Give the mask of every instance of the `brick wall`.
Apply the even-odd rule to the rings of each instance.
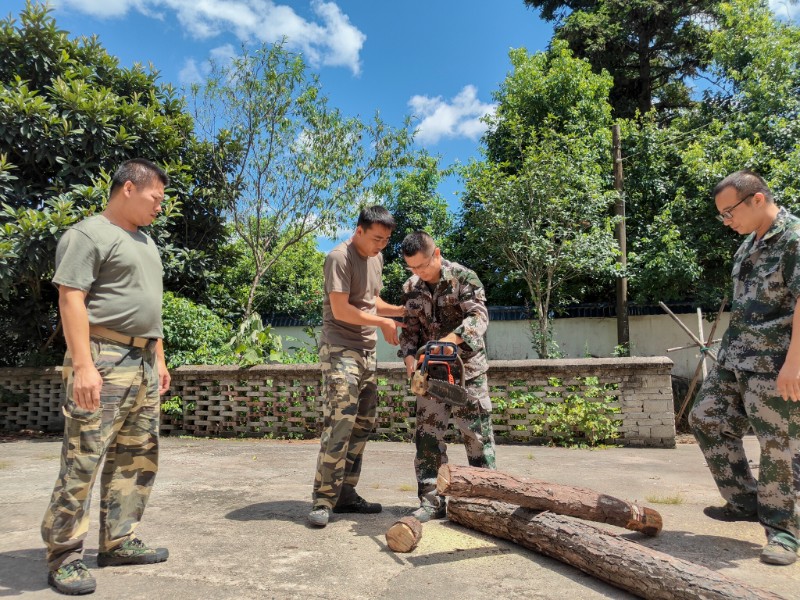
[[[490,361],[489,382],[494,405],[493,420],[497,442],[539,443],[547,441],[547,436],[532,434],[536,420],[542,418],[528,410],[530,400],[547,403],[560,402],[570,394],[581,394],[594,384],[585,378],[595,378],[610,406],[619,408],[619,443],[632,446],[675,447],[675,429],[670,377],[671,361],[663,357],[642,358]],[[184,366],[172,371],[172,389],[163,397],[162,432],[206,436],[240,436],[286,438],[308,438],[319,436],[321,424],[320,378],[318,365],[264,365],[243,369],[232,366]],[[63,423],[59,408],[61,390],[60,367],[0,369],[0,429],[16,431],[24,429],[59,431]],[[404,367],[399,363],[379,363],[379,402],[375,438],[411,439],[414,427],[415,399],[409,394]],[[450,439],[458,435],[453,430]]]

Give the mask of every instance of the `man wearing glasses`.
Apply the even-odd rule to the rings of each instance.
[[[327,255],[324,265],[324,281],[323,322],[319,353],[324,389],[324,423],[312,494],[312,508],[306,520],[312,525],[325,528],[332,513],[379,513],[382,509],[380,504],[366,501],[355,491],[360,475],[364,448],[375,423],[377,404],[376,344],[378,328],[389,344],[398,345],[398,323],[390,317],[403,317],[404,307],[386,304],[379,295],[382,285],[383,251],[395,228],[395,220],[383,206],[370,206],[360,212],[355,233],[351,239],[338,245]]]
[[[486,374],[488,367],[484,340],[488,319],[483,286],[474,271],[443,259],[431,236],[423,231],[408,234],[400,247],[411,276],[403,286],[406,319],[401,334],[398,355],[404,360],[409,378],[416,368],[416,351],[430,341],[452,342],[457,345],[464,365],[465,381],[469,404],[462,406],[451,406],[429,396],[418,396],[416,410],[416,449],[415,468],[421,506],[412,514],[422,522],[446,516],[445,498],[436,494],[436,481],[439,467],[447,462],[445,435],[451,413],[462,435],[469,464],[476,467],[495,468],[495,452],[491,416],[491,405]]]
[[[724,521],[759,521],[765,528],[768,540],[760,555],[761,562],[786,566],[795,562],[798,543],[797,473],[793,469],[800,446],[800,312],[795,309],[800,293],[800,219],[776,205],[765,181],[755,173],[744,170],[729,175],[716,186],[713,192],[719,220],[738,233],[747,236],[735,255],[732,273],[734,285],[730,324],[723,339],[717,362],[704,383],[689,417],[690,424],[721,494],[726,501],[723,507],[711,506],[703,510],[708,517]],[[752,476],[741,440],[752,426],[762,448],[758,480]]]

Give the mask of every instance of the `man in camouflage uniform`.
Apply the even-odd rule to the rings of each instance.
[[[758,521],[766,528],[767,542],[759,557],[767,564],[789,565],[795,562],[798,545],[798,508],[792,463],[799,451],[800,395],[800,314],[796,307],[800,291],[800,220],[776,205],[768,187],[761,177],[750,171],[739,171],[723,179],[713,192],[719,220],[746,238],[736,253],[732,272],[734,285],[730,325],[724,337],[718,358],[703,386],[688,419],[726,505],[708,507],[703,511],[712,518],[728,521]],[[754,480],[743,449],[742,438],[752,426],[761,446],[759,478]]]
[[[389,317],[404,315],[403,307],[386,304],[379,296],[383,263],[382,252],[395,228],[395,220],[384,207],[372,206],[361,211],[354,236],[332,250],[325,259],[324,280],[323,324],[319,354],[323,379],[324,401],[324,422],[312,496],[312,508],[308,516],[309,523],[318,527],[327,526],[331,513],[379,513],[382,509],[380,504],[367,502],[355,491],[360,475],[363,454],[367,440],[374,427],[377,407],[376,342],[376,328],[380,328],[387,343],[398,344],[398,323]]]
[[[67,348],[63,370],[66,393],[64,402],[65,432],[58,478],[40,530],[47,549],[48,583],[58,591],[69,595],[93,593],[96,584],[83,559],[91,490],[102,461],[98,566],[156,563],[166,560],[169,552],[162,548],[150,548],[135,536],[158,468],[159,394],[167,391],[171,379],[164,361],[161,318],[162,268],[156,244],[138,228],[151,224],[161,209],[167,177],[164,171],[144,158],[124,162],[113,176],[109,201],[103,213],[88,218],[66,231],[58,244],[53,282],[59,289],[59,307]]]
[[[409,234],[402,242],[401,250],[409,271],[414,273],[403,285],[406,320],[402,330],[398,355],[404,360],[409,378],[416,367],[416,351],[430,341],[452,342],[457,345],[464,364],[468,404],[464,406],[451,406],[428,395],[417,397],[415,438],[416,444],[415,467],[420,505],[413,515],[423,522],[446,515],[445,498],[436,494],[436,481],[439,467],[447,462],[447,448],[444,438],[451,415],[461,433],[469,464],[476,467],[495,468],[495,451],[487,377],[488,364],[484,341],[488,320],[484,289],[476,274],[462,265],[444,260],[430,235],[420,231]]]

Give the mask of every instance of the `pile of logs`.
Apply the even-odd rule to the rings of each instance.
[[[513,542],[571,565],[599,579],[643,598],[655,600],[781,600],[780,596],[746,585],[706,568],[652,549],[586,522],[592,521],[614,525],[651,536],[657,535],[662,530],[662,518],[656,510],[587,489],[516,477],[501,472],[478,468],[443,465],[438,473],[437,492],[448,497],[447,513],[450,520],[466,527]],[[397,522],[386,534],[388,545],[397,551],[412,551],[422,535],[422,525],[410,516]]]

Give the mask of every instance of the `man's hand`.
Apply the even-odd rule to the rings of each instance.
[[[777,378],[776,385],[778,394],[785,400],[800,401],[800,366],[794,364],[787,361],[783,366],[780,371]]]
[[[398,329],[402,325],[391,319],[384,319],[382,324],[380,326],[381,331],[387,343],[391,345],[399,345],[399,338]]]
[[[415,370],[416,366],[416,360],[415,356],[409,355],[404,358],[404,362],[406,367],[407,375],[408,378],[411,378]]]
[[[100,398],[103,381],[102,377],[97,370],[93,363],[73,371],[73,399],[76,405],[82,409],[93,412],[99,408],[100,404]]]
[[[169,390],[171,381],[171,376],[164,362],[160,362],[158,370],[159,386],[159,395],[163,395]]]

